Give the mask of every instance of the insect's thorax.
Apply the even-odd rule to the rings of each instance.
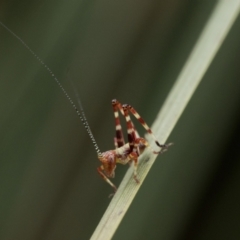
[[[147,146],[148,148],[148,143],[144,138],[138,137],[140,138],[135,139],[133,148],[131,148],[131,144],[127,143],[120,147],[113,150],[107,151],[102,153],[99,157],[99,159],[102,163],[102,169],[106,175],[107,176],[113,178],[115,174],[115,172],[116,164],[119,163],[124,165],[131,162],[134,158],[134,155],[136,158],[136,154],[138,157],[144,151]]]
[[[116,154],[116,161],[117,163],[126,164],[128,161],[129,163],[130,157],[129,159],[130,147],[128,142],[127,144],[126,144],[121,147],[114,150]]]

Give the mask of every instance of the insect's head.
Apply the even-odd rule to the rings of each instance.
[[[116,156],[115,152],[110,150],[111,151],[107,151],[101,154],[101,156],[98,156],[98,157],[101,162],[104,169],[105,174],[109,177],[114,178],[115,174],[116,162]]]

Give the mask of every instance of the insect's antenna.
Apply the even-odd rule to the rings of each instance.
[[[93,135],[90,127],[87,120],[82,104],[81,100],[76,87],[73,81],[70,79],[71,84],[72,86],[77,100],[81,114],[82,117],[85,123],[86,127],[85,127],[91,139],[94,144],[96,150],[99,156],[101,156],[102,155],[96,143],[95,139]]]
[[[0,25],[1,25],[10,33],[19,41],[20,41],[25,48],[44,66],[47,70],[52,78],[53,78],[60,88],[75,110],[77,114],[84,126],[88,133],[93,144],[98,155],[98,156],[102,156],[102,154],[91,131],[86,118],[79,98],[80,105],[80,111],[79,111],[74,103],[60,82],[51,70],[42,60],[23,40],[10,29],[4,24],[0,21]]]

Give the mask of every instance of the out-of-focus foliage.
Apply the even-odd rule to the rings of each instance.
[[[116,98],[125,103],[129,103],[137,109],[149,124],[151,124],[195,43],[214,6],[217,1],[159,1],[155,0],[129,1],[39,1],[17,1],[11,2],[2,0],[0,11],[0,19],[26,42],[52,70],[76,102],[69,78],[74,81],[80,94],[93,133],[102,151],[113,149],[114,122],[110,99]],[[88,239],[96,226],[109,202],[108,196],[112,189],[97,175],[96,169],[99,164],[93,147],[75,112],[47,71],[23,46],[4,29],[0,27],[0,107],[1,111],[0,126],[1,141],[0,150],[0,239],[22,239],[26,240],[55,239]],[[239,239],[239,187],[240,179],[239,153],[240,63],[240,19],[238,18],[170,138],[175,144],[167,154],[159,157],[113,239]],[[117,185],[122,178],[127,166],[118,166],[114,181]]]

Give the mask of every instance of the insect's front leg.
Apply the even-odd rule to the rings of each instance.
[[[114,189],[114,194],[117,190],[117,187],[108,179],[110,178],[106,178],[108,177],[103,173],[104,168],[102,164],[101,166],[97,168],[97,170],[100,176]]]

